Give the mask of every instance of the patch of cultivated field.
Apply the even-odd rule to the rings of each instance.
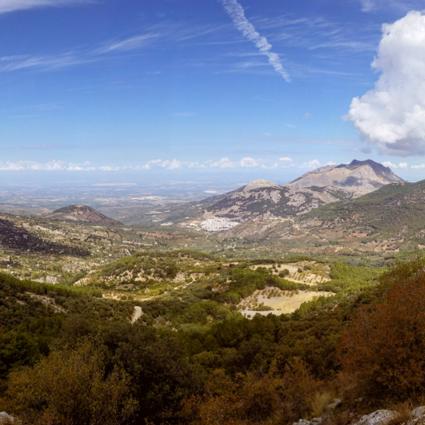
[[[259,264],[251,267],[254,271],[259,268],[265,268],[272,271],[273,275],[278,275],[292,282],[310,285],[316,285],[330,281],[330,265],[320,263],[313,261],[299,261],[301,262],[289,263]]]
[[[303,303],[311,301],[320,297],[327,297],[335,295],[334,293],[322,291],[284,291],[280,289],[268,287],[263,290],[257,290],[250,296],[242,300],[238,306],[240,312],[247,318],[251,318],[258,314],[265,316],[271,314],[275,315],[290,314],[298,310]]]

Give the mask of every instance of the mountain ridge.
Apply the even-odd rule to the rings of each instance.
[[[229,224],[224,223],[224,228],[228,229],[228,225],[235,226],[240,223],[258,219],[285,218],[290,218],[305,214],[321,206],[341,201],[354,199],[375,191],[384,186],[391,184],[405,185],[405,181],[392,172],[390,168],[371,160],[353,160],[350,164],[328,165],[306,173],[285,185],[281,185],[265,180],[255,180],[233,191],[206,199],[197,204],[198,219],[201,223],[201,228],[203,220],[229,220]],[[217,231],[221,229],[220,225],[212,227]]]

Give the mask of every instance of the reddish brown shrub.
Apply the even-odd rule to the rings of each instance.
[[[340,356],[344,372],[354,379],[356,391],[363,396],[375,398],[386,398],[396,400],[405,400],[425,393],[425,271],[416,269],[411,275],[404,276],[398,269],[395,274],[399,280],[394,284],[394,276],[388,275],[386,283],[392,285],[385,294],[382,301],[360,308],[343,336],[340,349]]]

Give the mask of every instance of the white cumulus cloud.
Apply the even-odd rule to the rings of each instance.
[[[322,166],[322,164],[319,159],[314,159],[306,162],[302,165],[303,168],[307,168],[313,170],[318,168]]]
[[[183,165],[183,164],[180,160],[174,159],[167,160],[159,159],[154,159],[156,160],[151,160],[144,164],[143,168],[147,170],[150,170],[154,168],[161,168],[169,170],[175,170],[180,169]]]
[[[386,167],[393,169],[406,169],[409,167],[408,163],[404,162],[395,163],[391,161],[382,162],[384,163],[382,164]]]
[[[425,163],[418,163],[420,164],[415,164],[410,167],[414,170],[420,170],[425,169]]]
[[[55,160],[46,162],[24,161],[15,161],[0,162],[0,171],[94,171],[97,169],[89,162],[85,162],[80,164],[72,163],[68,163],[63,161]]]
[[[366,139],[383,150],[393,154],[412,155],[425,152],[425,13],[412,11],[404,17],[392,24],[383,25],[383,34],[377,56],[373,63],[373,67],[381,73],[375,87],[360,97],[356,97],[352,101],[348,117]]]
[[[239,162],[240,166],[243,168],[252,168],[260,166],[260,161],[257,160],[257,159],[250,157],[243,157]]]
[[[222,2],[226,11],[233,21],[237,29],[242,33],[245,38],[254,43],[260,53],[267,57],[270,64],[274,69],[284,80],[289,82],[290,78],[278,54],[272,51],[272,46],[267,39],[259,33],[251,22],[247,18],[244,9],[237,0],[222,0]]]
[[[212,168],[220,168],[224,169],[229,168],[233,168],[234,166],[234,162],[230,159],[227,157],[225,157],[218,160],[210,161],[209,164]]]
[[[202,161],[178,159],[154,159],[146,161],[120,165],[114,164],[95,164],[89,161],[78,163],[73,163],[61,160],[53,160],[45,162],[29,161],[25,160],[17,161],[0,161],[0,172],[21,172],[25,171],[38,172],[125,172],[132,172],[169,171],[189,170],[224,169],[234,170],[250,168],[255,169],[271,169],[280,167],[284,168],[296,166],[289,157],[281,157],[279,163],[272,159],[262,159],[249,156],[245,156],[239,159],[232,159],[225,157],[215,160],[206,160]]]

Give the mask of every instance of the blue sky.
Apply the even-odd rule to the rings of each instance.
[[[425,178],[423,148],[410,149],[418,136],[408,136],[394,142],[390,149],[376,135],[376,123],[364,123],[357,111],[349,112],[352,99],[372,90],[383,70],[371,68],[382,36],[381,25],[401,20],[409,11],[425,9],[425,1],[370,0],[140,0],[0,0],[0,169],[5,180],[19,180],[18,175],[47,174],[53,181],[60,175],[72,174],[89,180],[102,176],[111,180],[130,175],[135,179],[227,178],[238,179],[265,177],[285,181],[315,166],[371,157],[394,166],[401,175],[413,180]]]

